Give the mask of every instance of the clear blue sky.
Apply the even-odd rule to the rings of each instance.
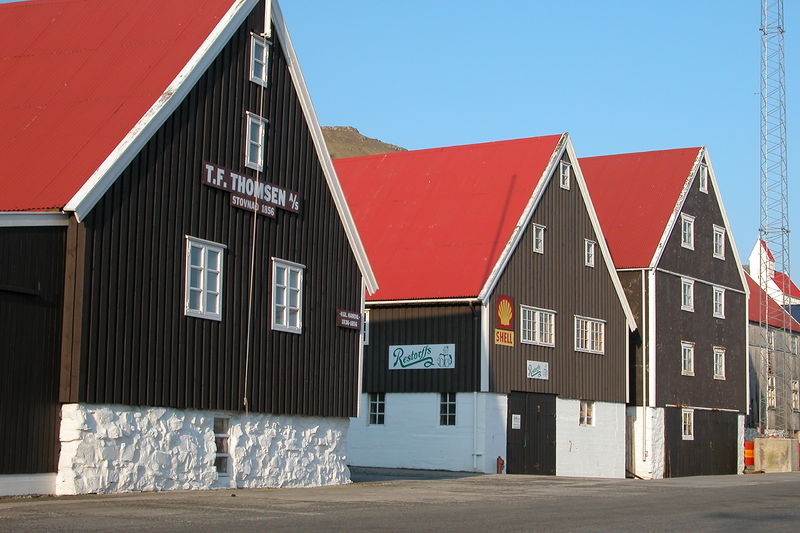
[[[586,156],[707,145],[743,262],[757,239],[759,220],[759,142],[760,4],[759,0],[581,1],[505,0],[501,2],[475,2],[467,0],[387,1],[365,0],[280,0],[321,124],[356,126],[363,134],[411,149],[434,147],[569,132],[579,156]],[[791,228],[799,228],[800,204],[791,205],[791,199],[800,199],[800,182],[797,175],[800,122],[796,100],[800,59],[800,4],[785,1],[788,124]],[[800,241],[796,230],[791,237],[793,279],[800,278]]]

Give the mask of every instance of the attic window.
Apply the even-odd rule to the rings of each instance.
[[[560,187],[563,189],[570,189],[571,168],[571,164],[567,161],[560,161]]]
[[[245,165],[249,168],[259,171],[263,171],[264,161],[264,149],[266,125],[267,121],[261,117],[247,111],[246,138],[246,158]]]
[[[698,172],[699,190],[704,193],[708,193],[708,169],[706,164],[700,164]]]
[[[596,242],[585,238],[585,266],[594,267],[595,265],[595,248]]]
[[[262,36],[255,34],[251,34],[250,76],[250,81],[254,82],[264,87],[267,87],[268,73],[268,46],[267,42]]]
[[[533,224],[533,252],[543,254],[544,250],[545,226],[537,224]]]
[[[688,311],[694,311],[694,281],[686,278],[681,278],[681,309]]]
[[[725,259],[725,229],[717,225],[713,225],[713,257],[720,259]]]
[[[694,248],[694,222],[695,218],[693,216],[682,213],[681,216],[681,246],[685,248],[693,250]]]

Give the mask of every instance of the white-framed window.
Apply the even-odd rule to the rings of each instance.
[[[594,267],[595,265],[595,258],[596,242],[592,240],[585,239],[585,266]]]
[[[216,452],[215,457],[215,467],[218,477],[230,477],[230,471],[229,433],[229,418],[225,417],[214,417],[213,422],[215,445]]]
[[[456,392],[444,392],[440,394],[440,425],[447,426],[456,426]]]
[[[690,279],[682,278],[681,281],[681,309],[684,310],[694,312],[694,281]]]
[[[714,379],[722,380],[726,379],[725,368],[725,355],[726,351],[724,347],[713,347],[713,375]]]
[[[699,186],[699,190],[704,193],[708,193],[708,169],[706,164],[702,163],[699,166],[698,176]]]
[[[713,317],[725,319],[725,289],[721,287],[716,287],[716,285],[713,289]]]
[[[694,248],[694,223],[695,217],[682,213],[681,214],[681,246],[685,248],[693,250]]]
[[[681,414],[681,422],[682,440],[694,440],[693,425],[693,420],[694,410],[690,409],[682,409]]]
[[[225,245],[189,236],[186,236],[185,293],[185,304],[184,311],[185,315],[200,318],[222,321],[223,260]]]
[[[570,189],[571,171],[571,164],[566,161],[560,161],[560,187],[563,189]]]
[[[520,322],[521,342],[527,344],[534,344],[548,346],[555,346],[555,312],[548,310],[522,305],[520,307]]]
[[[384,425],[385,421],[385,393],[369,393],[369,425]]]
[[[533,251],[536,253],[544,254],[545,226],[534,223],[532,226],[533,230]]]
[[[594,401],[580,400],[580,407],[579,424],[582,426],[595,426],[595,417],[594,413],[595,403]]]
[[[369,328],[370,310],[366,309],[364,312],[362,320],[362,341],[364,346],[369,345],[370,332]]]
[[[575,315],[575,350],[578,351],[600,354],[604,354],[604,337],[605,321]]]
[[[267,87],[268,77],[268,65],[269,47],[266,39],[259,35],[251,33],[250,79],[250,80],[264,87]]]
[[[246,112],[246,143],[245,166],[261,172],[264,166],[264,153],[265,137],[267,120],[253,113]]]
[[[800,411],[800,380],[791,380],[792,407],[793,411]]]
[[[273,257],[272,280],[272,329],[282,331],[300,334],[302,330],[303,286],[303,277],[305,266]]]
[[[694,376],[694,359],[695,345],[693,342],[681,341],[681,375]]]
[[[725,229],[722,227],[713,224],[713,257],[724,260],[725,258]]]
[[[771,409],[776,409],[776,389],[775,376],[770,374],[767,379],[767,407]]]

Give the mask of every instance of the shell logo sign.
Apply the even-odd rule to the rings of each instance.
[[[506,346],[514,346],[514,307],[513,300],[507,296],[499,296],[497,301],[496,310],[496,315],[495,344]]]

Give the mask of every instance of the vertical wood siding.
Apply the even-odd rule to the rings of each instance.
[[[738,458],[738,422],[736,413],[700,410],[694,410],[694,439],[684,441],[682,437],[681,416],[682,410],[678,408],[666,408],[665,413],[665,473],[667,477],[702,475],[736,474]]]
[[[260,3],[172,116],[164,124],[85,220],[86,240],[82,360],[79,397],[80,401],[209,409],[241,410],[247,394],[250,411],[327,416],[348,416],[356,414],[359,332],[335,327],[335,309],[360,310],[361,277],[325,179],[275,31],[269,69],[269,89],[249,81],[249,32],[263,29],[263,7]],[[275,219],[257,217],[250,359],[246,358],[249,266],[254,214],[230,206],[229,193],[201,185],[204,159],[251,177],[256,173],[244,167],[246,110],[267,117],[266,181],[299,192],[302,202],[300,215],[279,210]],[[184,316],[184,262],[186,234],[228,246],[224,256],[222,322]],[[305,264],[302,335],[270,330],[271,257]]]
[[[647,296],[646,292],[647,274],[645,270],[617,272],[638,328],[629,334],[629,404],[636,405],[643,405],[644,398],[647,393],[647,384],[644,380],[643,369],[645,355],[644,351],[643,338],[646,334],[647,328],[646,314],[644,309],[647,305]]]
[[[515,347],[490,344],[490,390],[497,392],[521,391],[554,394],[567,398],[622,402],[626,401],[626,340],[628,333],[624,312],[598,247],[594,269],[584,265],[584,239],[598,240],[574,178],[568,191],[559,187],[557,175],[553,177],[533,215],[533,222],[546,226],[544,254],[533,253],[531,227],[526,228],[521,242],[510,261],[492,296],[490,310],[494,314],[499,295],[512,296],[515,304]],[[555,348],[520,343],[520,304],[556,311],[555,328]],[[579,315],[605,320],[605,355],[578,352],[574,348],[574,315]],[[527,360],[549,362],[549,380],[527,379]],[[495,318],[492,314],[492,332],[495,326]]]
[[[375,307],[370,309],[370,338],[364,352],[363,392],[466,392],[479,390],[480,352],[479,342],[480,328],[480,308],[467,305],[430,305],[413,307]],[[455,369],[425,369],[389,370],[389,345],[455,344]]]
[[[0,339],[2,339],[0,383],[0,474],[40,473],[55,472],[57,467],[59,414],[58,394],[59,356],[64,267],[65,228],[29,227],[23,228],[0,228]]]

